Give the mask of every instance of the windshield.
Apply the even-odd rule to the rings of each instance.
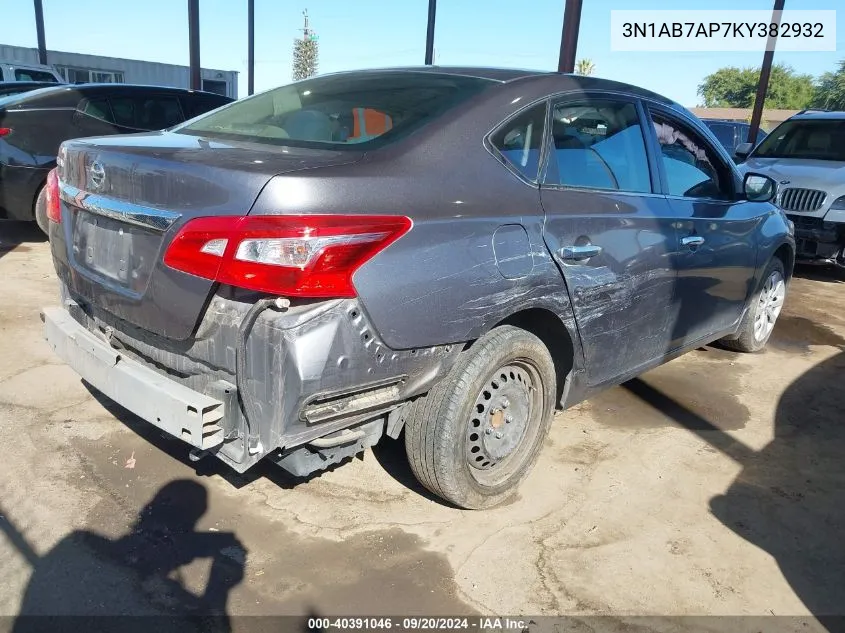
[[[447,110],[495,83],[487,79],[423,72],[386,71],[382,72],[346,73],[314,78],[278,88],[241,100],[176,128],[178,132],[209,137],[298,146],[365,149],[388,142],[434,119]]]
[[[808,120],[789,120],[781,124],[762,141],[751,156],[762,158],[788,158],[838,161],[845,162],[845,120],[825,119]]]

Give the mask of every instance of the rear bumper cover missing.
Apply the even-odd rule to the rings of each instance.
[[[67,311],[61,308],[45,308],[43,312],[46,339],[56,353],[85,380],[103,393],[146,421],[202,450],[214,448],[223,442],[225,432],[220,424],[225,415],[225,403],[184,386],[159,374],[118,352],[79,324]]]
[[[347,450],[359,451],[375,442],[380,432],[368,423],[377,419],[383,428],[387,414],[408,399],[428,390],[458,360],[460,345],[398,351],[387,348],[369,324],[358,300],[334,300],[293,307],[285,312],[269,309],[260,314],[246,342],[247,372],[242,381],[236,380],[235,353],[237,332],[251,303],[218,295],[213,297],[192,340],[174,342],[132,326],[78,297],[61,284],[62,307],[44,309],[46,337],[59,356],[99,390],[140,417],[168,433],[216,456],[237,472],[244,472],[266,455],[296,475],[328,462],[322,457],[291,463],[290,453],[315,450],[338,459]],[[237,398],[250,398],[256,405],[260,451],[246,450],[246,423]],[[367,433],[348,445],[340,432],[350,428]],[[320,446],[319,439],[326,437],[331,446]],[[238,394],[237,382],[243,382],[244,393]]]

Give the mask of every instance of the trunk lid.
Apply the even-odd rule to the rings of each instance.
[[[153,133],[68,141],[60,154],[64,245],[53,248],[66,248],[67,269],[59,274],[73,293],[137,327],[174,339],[190,338],[213,288],[213,282],[173,270],[162,263],[163,252],[180,226],[190,219],[203,216],[248,214],[263,187],[275,175],[305,169],[350,163],[359,159],[363,153],[273,146],[242,142],[212,141],[185,134],[160,132]]]

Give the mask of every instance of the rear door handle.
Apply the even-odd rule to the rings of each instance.
[[[599,255],[602,251],[602,247],[597,245],[587,244],[588,245],[570,246],[564,246],[558,250],[558,254],[562,259],[569,260],[585,260]]]
[[[692,247],[696,247],[701,246],[705,241],[704,237],[699,236],[695,235],[693,236],[688,236],[681,239],[681,244],[685,246]]]

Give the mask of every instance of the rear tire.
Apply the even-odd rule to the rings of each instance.
[[[739,352],[753,353],[762,350],[766,345],[772,333],[778,317],[784,304],[786,292],[786,281],[783,262],[777,258],[773,258],[770,262],[761,278],[760,286],[752,296],[747,310],[738,329],[737,337],[733,339],[724,339],[720,342],[725,347]]]
[[[498,505],[514,494],[519,484],[532,468],[548,433],[554,410],[556,373],[550,353],[541,340],[527,331],[511,326],[502,326],[494,329],[465,351],[450,373],[427,394],[411,403],[405,431],[406,452],[413,472],[419,481],[431,492],[462,508],[481,509]]]
[[[35,220],[39,228],[47,235],[49,235],[49,219],[47,218],[46,201],[46,186],[42,186],[39,190],[34,207],[34,214]]]

